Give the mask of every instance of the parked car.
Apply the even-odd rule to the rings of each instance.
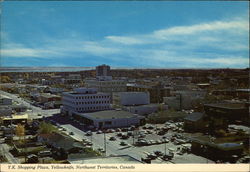
[[[74,135],[74,133],[73,132],[69,132],[69,135]]]
[[[97,134],[101,134],[104,133],[100,130],[99,130],[95,133]]]
[[[109,140],[111,141],[115,141],[117,139],[114,137],[110,137]]]
[[[148,129],[154,129],[154,128],[151,124],[150,126],[149,124]]]
[[[114,133],[116,131],[114,129],[110,129],[110,133]]]
[[[132,136],[133,135],[133,131],[132,133],[131,131],[127,133],[129,135],[127,136]]]
[[[160,135],[164,135],[165,133],[165,131],[161,130],[156,134]]]
[[[158,157],[154,154],[148,154],[147,157],[152,160],[156,159]]]
[[[102,148],[98,148],[98,151],[104,153],[106,151]]]
[[[121,131],[123,132],[127,132],[128,130],[128,128],[122,128]]]
[[[117,136],[120,137],[123,135],[120,131],[118,134],[117,132]]]
[[[127,143],[122,141],[121,143],[120,141],[120,145],[125,146],[127,145]]]
[[[120,128],[116,128],[115,131],[117,132],[121,132],[121,129]]]
[[[139,146],[143,146],[148,145],[147,141],[143,140],[140,140],[135,143],[135,144]]]
[[[143,138],[147,135],[143,134],[140,134],[139,133],[138,138]]]
[[[164,154],[162,152],[157,150],[158,151],[154,151],[154,154],[158,156],[162,156]]]
[[[145,158],[141,158],[141,161],[149,164],[151,163],[151,159],[147,157]]]
[[[129,135],[123,135],[122,134],[121,139],[128,139],[129,137]]]
[[[89,130],[87,133],[86,131],[86,136],[91,136],[92,134],[91,130],[90,132]]]

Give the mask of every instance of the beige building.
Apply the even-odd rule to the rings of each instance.
[[[85,81],[86,87],[91,88],[95,88],[100,92],[112,93],[113,92],[125,92],[126,90],[126,81],[120,80],[103,80],[105,81],[97,80],[87,80]]]

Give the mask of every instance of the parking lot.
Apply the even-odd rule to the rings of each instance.
[[[104,131],[106,132],[100,130],[96,131],[85,131],[70,124],[66,124],[60,125],[62,131],[66,133],[75,139],[80,141],[84,141],[88,143],[88,146],[92,146],[96,150],[100,151],[104,156],[115,155],[129,155],[136,159],[140,160],[147,160],[143,162],[146,163],[149,158],[151,163],[214,163],[214,162],[203,157],[199,156],[193,154],[189,152],[191,145],[186,137],[184,137],[183,131],[179,130],[175,123],[171,123],[164,124],[150,125],[142,126],[136,129],[127,128],[125,129],[109,129]],[[165,127],[165,132],[161,133],[161,132]],[[167,128],[167,130],[165,126],[173,126]],[[106,147],[106,153],[104,152]],[[146,127],[150,126],[150,128]]]

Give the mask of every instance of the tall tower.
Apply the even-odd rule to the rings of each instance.
[[[96,69],[96,77],[101,76],[110,76],[110,66],[103,64],[104,65],[97,66]]]

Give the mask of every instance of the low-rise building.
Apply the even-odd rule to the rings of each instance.
[[[12,99],[6,97],[0,96],[0,105],[11,105],[12,103]]]
[[[127,106],[122,106],[122,109],[129,112],[140,115],[148,115],[152,113],[154,113],[160,110],[164,110],[163,111],[168,109],[168,105],[156,104],[146,104],[144,105]]]
[[[127,91],[132,92],[149,92],[150,96],[150,103],[162,103],[163,101],[163,97],[169,96],[170,94],[170,89],[162,86],[163,85],[158,85],[152,86],[137,84],[127,84]]]
[[[60,96],[48,93],[42,93],[38,98],[39,102],[42,103],[46,103],[52,101],[60,101],[61,99],[61,97]]]
[[[12,108],[9,106],[0,106],[0,117],[6,116],[10,116],[12,113]]]
[[[145,105],[150,103],[150,97],[148,92],[116,92],[118,93],[113,93],[113,104],[125,106],[136,105]]]
[[[81,76],[80,74],[70,74],[61,80],[64,82],[62,83],[67,84],[78,84],[82,81]]]
[[[176,91],[174,96],[166,97],[163,98],[165,104],[166,104],[170,107],[168,108],[172,108],[176,110],[189,109],[193,108],[193,105],[195,101],[203,99],[205,96],[206,92],[201,90],[186,90],[184,91]]]
[[[204,137],[200,136],[200,137],[191,138],[192,144],[191,149],[192,153],[207,157],[208,158],[214,160],[231,161],[236,158],[234,156],[240,157],[243,151],[244,147],[242,143],[242,142],[224,142],[219,139],[214,138],[212,141],[212,139],[208,137]]]
[[[249,103],[219,103],[215,104],[205,104],[204,107],[205,112],[209,118],[211,122],[211,127],[214,128],[227,128],[228,124],[241,123],[246,124],[248,125],[250,120],[249,119]]]
[[[53,133],[49,134],[39,134],[37,138],[38,140],[38,142],[45,143],[57,149],[63,149],[67,152],[70,153],[75,153],[80,151],[78,150],[82,150],[84,149],[84,145],[82,143],[75,140],[68,136],[58,133]]]
[[[136,126],[145,124],[145,118],[142,116],[130,113],[130,112],[119,110],[104,110],[106,111],[101,111],[89,113],[74,113],[73,117],[79,121],[80,122],[87,126],[92,126],[95,128],[101,128],[99,129],[106,128],[126,127],[133,125],[137,125]]]
[[[12,124],[16,124],[20,123],[23,124],[27,123],[28,118],[28,114],[18,114],[20,115],[16,115],[8,116],[0,118],[2,124],[6,126]]]
[[[85,80],[85,83],[86,87],[91,88],[95,88],[100,92],[110,93],[115,92],[125,92],[126,90],[126,81],[122,80],[101,80],[95,79],[97,80]]]
[[[194,112],[194,113],[187,115],[184,119],[184,130],[190,132],[199,132],[206,131],[208,128],[208,122],[205,118],[205,114],[203,113],[198,112]]]

